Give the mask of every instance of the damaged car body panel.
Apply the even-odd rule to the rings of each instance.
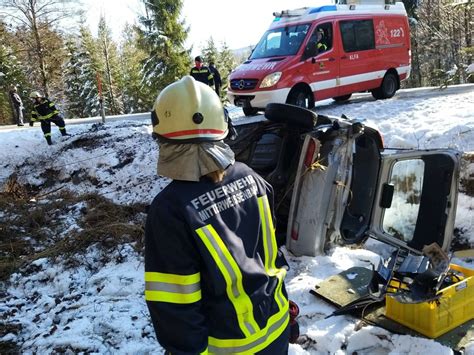
[[[378,264],[371,264],[371,268],[356,266],[332,276],[315,286],[310,293],[336,306],[336,310],[328,316],[335,316],[351,313],[366,321],[397,333],[419,335],[437,339],[444,344],[457,348],[469,339],[469,333],[462,333],[457,330],[472,327],[473,317],[474,271],[450,263],[451,257],[449,251],[453,236],[458,190],[461,153],[453,149],[401,150],[388,154],[379,132],[360,121],[341,117],[322,116],[302,108],[283,104],[269,104],[264,115],[268,120],[255,125],[242,125],[238,130],[245,133],[239,140],[229,143],[236,153],[236,159],[245,162],[264,177],[274,187],[276,227],[280,245],[285,243],[287,249],[295,255],[317,256],[326,253],[332,246],[361,243],[370,237],[390,246],[390,256],[384,260],[381,256]]]
[[[384,153],[383,141],[379,132],[357,120],[340,117],[323,116],[302,108],[285,104],[268,104],[265,113],[266,120],[248,125],[236,125],[240,135],[236,141],[228,143],[236,153],[236,159],[246,163],[260,174],[275,188],[275,213],[277,217],[277,231],[281,244],[285,243],[288,250],[297,255],[320,255],[333,245],[359,243],[370,237],[419,254],[423,246],[436,242],[446,251],[452,239],[457,199],[460,152],[451,149],[437,150],[410,150],[389,154]]]

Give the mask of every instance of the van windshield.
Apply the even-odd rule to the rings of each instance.
[[[299,24],[270,30],[265,33],[253,51],[249,59],[255,59],[279,56],[295,55],[298,51],[302,44],[310,27],[310,24]]]

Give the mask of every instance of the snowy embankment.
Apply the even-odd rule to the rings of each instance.
[[[119,238],[120,234],[98,228],[102,219],[115,217],[114,226],[120,231],[140,224],[145,218],[144,208],[169,181],[156,175],[157,147],[151,136],[151,127],[148,118],[129,120],[125,116],[122,121],[107,122],[105,126],[67,123],[71,137],[63,139],[53,126],[53,146],[47,146],[38,127],[0,130],[0,186],[22,186],[30,193],[35,192],[36,199],[14,209],[8,207],[10,202],[0,205],[1,228],[22,236],[33,254],[41,257],[33,261],[26,256],[18,259],[28,261],[2,285],[0,307],[4,329],[0,334],[0,352],[41,353],[159,354],[163,351],[156,341],[144,300],[142,240],[129,228],[122,243],[113,243],[110,238]],[[376,326],[360,326],[357,319],[349,316],[327,317],[335,308],[308,293],[314,286],[326,278],[353,266],[367,266],[377,263],[384,249],[374,242],[364,249],[334,248],[328,255],[315,257],[295,257],[286,253],[291,267],[286,282],[290,298],[298,303],[300,311],[301,342],[290,346],[290,354],[402,354],[420,353],[451,354],[451,349],[427,338],[393,334]],[[446,89],[402,90],[392,100],[374,101],[369,95],[357,95],[346,104],[336,105],[330,100],[318,103],[317,113],[366,119],[367,124],[375,126],[383,133],[386,148],[454,148],[464,152],[474,151],[474,85]],[[463,243],[474,245],[473,197],[460,192],[455,228],[462,233]],[[134,210],[113,209],[100,198],[107,198],[121,205],[134,205]],[[81,244],[78,252],[74,244],[87,238],[98,238],[102,243]],[[454,259],[456,263],[474,268],[474,259]],[[466,353],[474,354],[474,338],[466,347]],[[472,163],[463,169],[464,176],[474,173]],[[48,250],[43,248],[61,243],[64,249]],[[83,199],[77,197],[93,193],[99,197]],[[9,246],[2,242],[2,254]],[[236,117],[240,110],[234,109],[231,114]]]

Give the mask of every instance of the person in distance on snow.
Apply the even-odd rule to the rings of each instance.
[[[23,109],[24,109],[22,100],[18,93],[17,88],[16,86],[13,86],[10,91],[10,97],[13,104],[14,110],[15,120],[18,126],[24,126],[23,117]]]
[[[220,95],[220,91],[222,83],[221,75],[220,74],[218,70],[215,66],[213,61],[212,60],[209,64],[209,69],[213,76],[213,79],[215,88],[215,92],[216,92],[219,97]]]
[[[56,107],[55,104],[48,99],[44,97],[37,91],[33,91],[30,95],[30,98],[33,100],[34,106],[31,116],[30,126],[34,126],[33,125],[35,121],[39,121],[46,140],[49,146],[52,144],[51,133],[51,121],[58,127],[60,131],[63,136],[67,136],[65,125],[65,122],[59,111]]]
[[[208,67],[203,65],[203,61],[201,57],[197,56],[196,58],[195,56],[195,66],[191,69],[190,74],[194,79],[207,85],[212,86],[214,85],[214,80],[213,75],[209,68]]]
[[[235,161],[234,153],[223,140],[228,134],[228,119],[220,100],[211,87],[195,80],[189,75],[166,87],[160,94],[154,105],[156,116],[153,129],[158,137],[159,150],[158,173],[173,180],[153,201],[148,212],[145,231],[145,296],[158,341],[169,354],[245,353],[252,354],[287,354],[289,339],[289,303],[284,283],[288,266],[284,257],[278,249],[274,231],[272,186],[246,165]]]

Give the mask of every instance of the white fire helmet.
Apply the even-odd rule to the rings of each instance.
[[[155,102],[152,115],[153,125],[153,131],[157,134],[159,139],[170,142],[183,143],[192,143],[223,140],[228,135],[228,120],[219,97],[212,88],[205,84],[197,81],[189,75],[169,85],[161,91]]]
[[[43,97],[38,91],[35,91],[31,92],[29,96],[32,99],[37,98],[41,98]]]

